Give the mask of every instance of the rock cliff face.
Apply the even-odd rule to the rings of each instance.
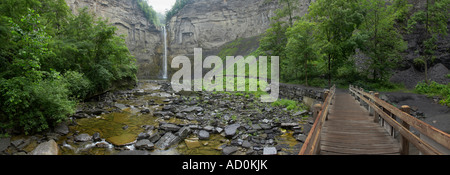
[[[203,48],[204,53],[218,48],[224,44],[239,38],[247,38],[257,36],[264,33],[270,26],[270,18],[275,16],[275,10],[281,7],[277,1],[264,2],[268,0],[194,0],[192,3],[188,4],[168,21],[169,31],[170,59],[179,55],[184,55],[188,56],[193,54],[194,48]],[[303,16],[307,11],[311,0],[299,0],[300,6],[296,15]]]
[[[105,19],[108,19],[111,24],[115,25],[118,29],[117,34],[125,36],[126,43],[132,55],[136,57],[139,69],[138,74],[138,79],[144,79],[157,77],[161,73],[162,47],[163,47],[161,30],[146,19],[143,12],[139,8],[134,0],[66,0],[73,13],[77,15],[79,9],[86,7],[98,17]]]

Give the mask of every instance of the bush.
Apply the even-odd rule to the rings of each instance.
[[[450,84],[444,85],[433,81],[429,84],[422,82],[418,83],[415,89],[417,93],[429,95],[427,96],[437,96],[441,97],[440,104],[449,106],[450,108]]]
[[[3,79],[0,84],[1,100],[3,102],[0,106],[3,111],[0,115],[0,125],[4,128],[14,128],[23,130],[26,134],[36,132],[40,132],[66,119],[68,115],[73,114],[75,110],[76,103],[68,98],[69,91],[66,87],[66,83],[60,78],[51,78],[37,82],[33,82],[23,77],[16,77],[8,80]]]
[[[86,77],[81,73],[74,71],[69,71],[64,74],[64,80],[67,85],[67,87],[69,91],[69,96],[78,99],[83,99],[87,97],[92,91],[92,85],[89,79]]]
[[[304,108],[304,106],[300,103],[296,101],[284,99],[279,99],[281,100],[278,100],[272,103],[271,105],[275,107],[286,107],[287,110],[293,110],[298,111]]]

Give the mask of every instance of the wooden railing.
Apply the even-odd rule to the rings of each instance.
[[[394,135],[394,130],[401,134],[401,148],[400,152],[403,156],[409,154],[409,143],[412,143],[422,154],[429,155],[440,155],[445,154],[431,145],[434,145],[420,138],[411,132],[410,127],[414,128],[422,134],[433,140],[438,144],[447,149],[450,149],[450,134],[442,131],[410,115],[410,110],[409,106],[404,106],[400,109],[391,105],[388,103],[378,98],[380,94],[371,92],[367,93],[361,88],[350,86],[350,92],[360,103],[367,104],[369,111],[374,117],[374,122],[384,125],[387,123],[391,129],[390,128],[391,135]]]
[[[329,110],[329,108],[335,95],[336,86],[333,86],[330,90],[325,92],[324,94],[324,98],[325,100],[323,104],[318,104],[314,106],[314,113],[315,121],[299,153],[299,155],[315,155],[319,153],[320,153],[320,137],[324,123],[326,120],[328,116]]]

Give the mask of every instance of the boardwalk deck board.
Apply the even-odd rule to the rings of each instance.
[[[335,101],[331,107],[327,122],[324,124],[320,142],[321,144],[321,154],[326,155],[367,155],[371,154],[394,155],[398,155],[400,152],[400,146],[397,140],[391,137],[388,132],[380,127],[379,125],[373,122],[373,117],[369,115],[368,111],[361,107],[357,101],[352,96],[347,93],[341,92],[336,92]]]

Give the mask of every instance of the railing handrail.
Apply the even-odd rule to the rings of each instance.
[[[442,153],[425,141],[421,139],[411,132],[409,128],[411,126],[418,130],[420,133],[425,135],[438,143],[448,149],[450,149],[450,134],[442,131],[412,116],[408,113],[406,113],[386,102],[380,99],[373,94],[365,92],[362,88],[355,88],[351,84],[349,88],[352,94],[353,93],[366,103],[373,109],[375,117],[381,117],[401,134],[403,142],[405,141],[409,141],[404,144],[410,142],[418,148],[422,153],[427,154],[436,154],[438,155]],[[388,113],[396,117],[402,121],[402,124],[398,123],[395,119],[391,117]]]
[[[335,84],[326,95],[324,102],[321,106],[320,111],[314,111],[314,113],[318,112],[317,116],[315,119],[314,125],[312,127],[299,153],[299,155],[314,155],[319,153],[320,151],[320,136],[324,122],[328,115],[329,109],[330,104],[331,106],[331,102],[335,95],[336,88]]]

